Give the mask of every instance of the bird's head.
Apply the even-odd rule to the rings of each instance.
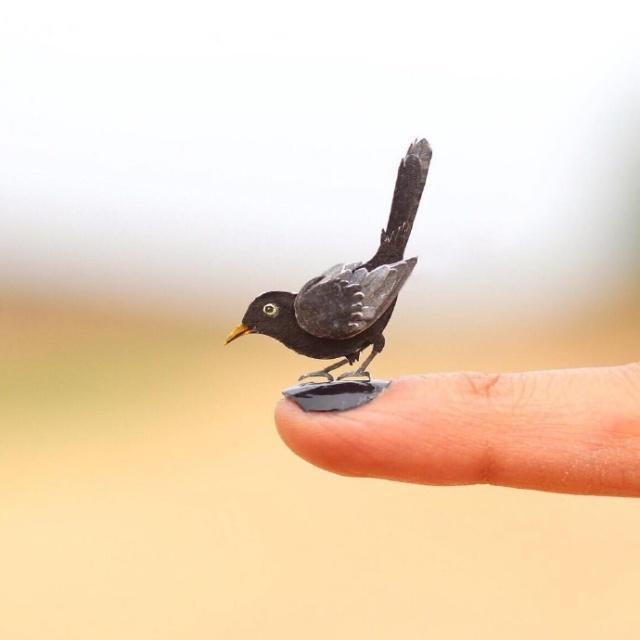
[[[263,293],[252,301],[245,312],[242,323],[231,332],[226,339],[225,345],[243,335],[254,333],[264,334],[278,339],[285,338],[295,320],[294,306],[295,294],[287,292],[274,291]]]

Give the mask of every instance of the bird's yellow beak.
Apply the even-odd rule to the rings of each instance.
[[[250,328],[244,324],[240,324],[228,335],[225,341],[225,345],[229,343],[239,337],[247,334],[252,332]]]

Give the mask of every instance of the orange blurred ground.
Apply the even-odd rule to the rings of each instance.
[[[554,495],[488,487],[437,488],[334,476],[300,461],[283,446],[273,428],[272,411],[281,390],[312,364],[266,339],[252,336],[224,350],[220,343],[232,323],[212,326],[201,320],[176,319],[64,301],[47,301],[13,295],[2,298],[0,317],[0,638],[7,640],[269,638],[536,638],[637,638],[640,627],[640,504],[637,500]],[[375,367],[377,376],[442,369],[510,369],[620,363],[640,358],[640,308],[622,300],[559,327],[505,329],[485,325],[459,336],[454,329],[430,328],[416,345],[414,328],[396,321],[388,336],[388,348]]]

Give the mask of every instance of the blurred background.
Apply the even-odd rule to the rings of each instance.
[[[221,347],[254,295],[266,289],[293,290],[333,263],[369,258],[385,223],[399,161],[412,138],[427,136],[435,152],[408,253],[421,257],[387,332],[387,349],[375,362],[378,377],[456,369],[504,370],[618,364],[640,358],[640,48],[634,3],[394,3],[243,3],[116,1],[108,4],[32,1],[3,5],[0,24],[0,637],[9,639],[338,638],[637,638],[640,510],[636,500],[555,495],[488,487],[436,488],[333,476],[298,460],[278,439],[271,416],[280,391],[315,364],[258,335]]]

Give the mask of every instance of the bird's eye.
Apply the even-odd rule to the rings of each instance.
[[[278,306],[272,303],[268,303],[264,305],[263,310],[264,314],[270,317],[274,317],[278,314],[279,310]]]

